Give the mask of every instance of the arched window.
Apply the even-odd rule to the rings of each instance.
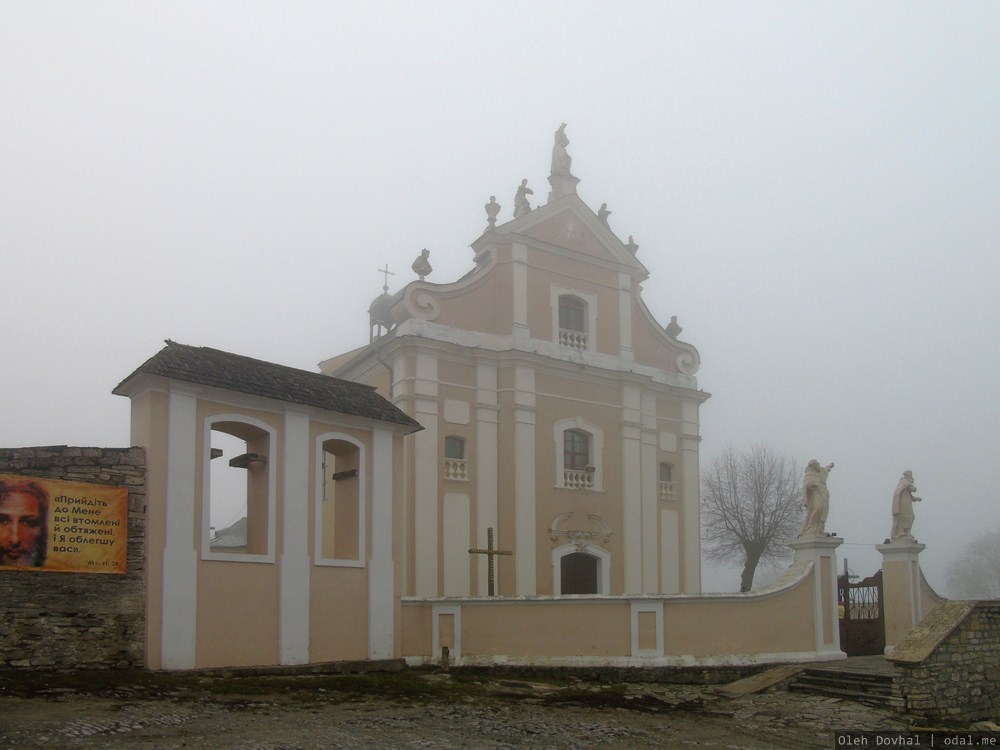
[[[365,488],[364,446],[350,435],[328,432],[317,439],[317,464],[319,468],[316,495],[316,556],[318,564],[360,566],[364,564],[365,524]]]
[[[261,561],[273,559],[275,496],[275,477],[269,460],[273,454],[273,429],[249,417],[227,415],[213,418],[206,422],[207,456],[203,497],[203,556],[209,559],[226,559]]]

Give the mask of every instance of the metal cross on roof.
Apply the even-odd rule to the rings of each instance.
[[[395,275],[395,273],[390,271],[387,262],[384,268],[377,270],[384,274],[384,280],[383,291],[386,292],[388,291],[388,275]]]
[[[494,548],[494,529],[490,526],[487,531],[487,549],[479,549],[471,548],[468,550],[470,554],[482,554],[487,555],[488,565],[488,594],[490,597],[495,596],[495,570],[494,557],[497,555],[513,555],[512,551],[501,550]]]

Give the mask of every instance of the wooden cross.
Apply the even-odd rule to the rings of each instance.
[[[494,557],[497,555],[513,555],[512,551],[501,550],[494,548],[494,529],[490,526],[487,531],[487,549],[481,549],[471,548],[467,551],[471,554],[483,554],[487,555],[488,565],[488,594],[490,597],[495,596],[495,570]]]
[[[377,270],[384,274],[384,280],[383,291],[386,292],[388,291],[388,275],[395,275],[395,273],[390,271],[387,262],[384,268]]]

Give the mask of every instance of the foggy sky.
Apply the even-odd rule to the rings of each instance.
[[[863,576],[881,564],[873,547],[889,534],[891,494],[903,469],[912,469],[921,497],[913,533],[928,546],[920,559],[932,586],[944,591],[944,570],[964,539],[1000,524],[992,462],[1000,456],[997,358],[1000,260],[1000,5],[991,2],[685,3],[508,2],[500,3],[55,3],[0,0],[0,246],[7,292],[0,339],[6,362],[0,390],[0,445],[128,445],[129,403],[109,391],[170,338],[309,369],[323,359],[367,342],[367,305],[382,289],[378,268],[389,263],[391,292],[414,278],[409,264],[426,246],[437,283],[455,280],[473,265],[469,245],[485,228],[484,204],[495,194],[508,221],[521,178],[545,201],[553,130],[565,121],[581,198],[595,209],[607,201],[612,230],[639,243],[638,257],[651,271],[642,296],[662,324],[675,315],[702,357],[699,386],[714,395],[702,408],[702,466],[728,444],[740,450],[758,441],[799,461],[833,462],[829,528],[847,539],[838,552]],[[706,574],[707,590],[738,588],[738,570]]]

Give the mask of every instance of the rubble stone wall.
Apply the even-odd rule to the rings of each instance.
[[[0,450],[0,473],[23,475],[128,488],[128,549],[125,575],[0,569],[0,669],[141,668],[144,664],[145,522],[146,518],[145,453],[142,448],[104,448],[53,446]]]
[[[905,699],[907,713],[938,721],[968,722],[1000,717],[1000,600],[973,602],[949,602],[940,606],[904,640],[889,658],[901,667],[895,686]]]

